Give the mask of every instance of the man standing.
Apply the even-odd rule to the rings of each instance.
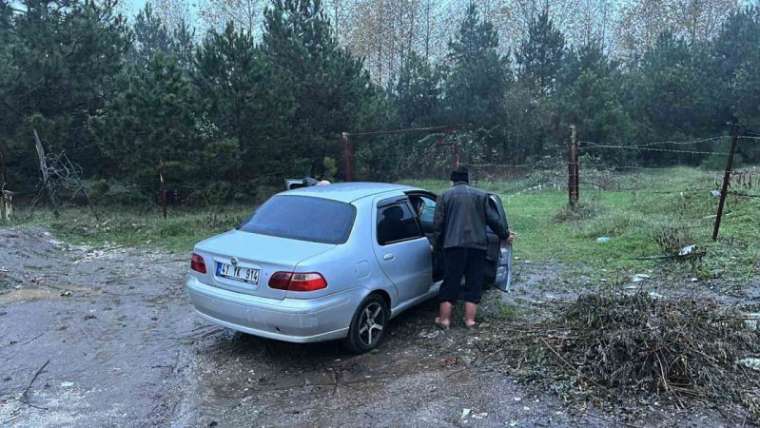
[[[502,221],[497,211],[491,206],[490,199],[485,192],[469,186],[469,174],[467,168],[461,167],[451,173],[452,188],[442,194],[437,203],[434,220],[435,231],[434,244],[437,250],[443,249],[445,263],[444,279],[439,292],[440,305],[439,314],[435,321],[442,329],[449,329],[453,305],[459,299],[460,293],[465,303],[465,324],[469,329],[475,326],[475,318],[484,280],[484,273],[487,268],[486,255],[487,243],[486,226],[490,227],[501,239],[511,241],[512,236],[509,232],[507,222]],[[463,276],[466,284],[462,290],[461,283]]]

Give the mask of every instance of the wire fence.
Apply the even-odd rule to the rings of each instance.
[[[731,155],[731,136],[712,136],[686,140],[667,140],[625,145],[591,141],[579,141],[577,145],[580,156],[589,155],[590,159],[582,158],[579,176],[583,191],[625,193],[645,192],[658,195],[679,194],[703,194],[707,197],[719,198],[725,174],[729,175],[730,186],[727,195],[737,198],[760,198],[760,167],[732,167],[725,171],[727,158]],[[550,191],[568,191],[568,172],[564,164],[556,158],[547,162],[540,161],[529,163],[512,164],[496,163],[473,163],[468,165],[476,183],[488,183],[494,181],[505,181],[511,184],[503,186],[515,193]],[[680,187],[663,190],[661,182],[653,188],[652,178],[663,171],[663,167],[680,167],[698,167],[705,172],[691,183],[680,183]],[[601,150],[612,151],[663,154],[664,158],[635,157],[632,161],[636,164],[604,164]],[[739,145],[750,144],[753,149],[760,141],[760,136],[744,135],[735,137]],[[711,167],[700,165],[707,159],[714,156],[718,158]]]
[[[698,236],[700,248],[710,238],[717,239],[722,218],[727,214],[726,221],[746,221],[748,211],[739,209],[746,204],[755,204],[760,198],[760,165],[752,166],[750,162],[760,154],[760,135],[745,134],[734,136],[713,136],[683,140],[654,141],[637,144],[624,144],[585,140],[572,143],[565,153],[546,162],[541,161],[512,165],[488,163],[476,163],[469,165],[476,185],[493,185],[495,190],[511,195],[518,195],[526,193],[567,192],[569,206],[574,207],[572,185],[576,183],[575,193],[580,195],[580,213],[600,203],[628,201],[633,205],[631,213],[648,213],[654,218],[668,218],[669,227],[684,231],[685,236]],[[646,205],[662,208],[662,212],[647,211]],[[620,199],[623,194],[630,194],[632,199]],[[741,165],[748,159],[751,165]],[[624,152],[626,156],[614,156]],[[669,203],[674,209],[666,208]]]
[[[579,172],[568,172],[562,148],[559,156],[551,156],[531,162],[511,163],[488,162],[490,150],[479,148],[474,156],[466,145],[457,146],[457,138],[446,139],[453,132],[451,126],[400,130],[347,133],[349,137],[370,137],[386,135],[401,135],[408,132],[429,134],[419,141],[420,151],[404,159],[400,168],[415,172],[419,170],[419,176],[398,178],[414,178],[433,177],[446,180],[452,167],[460,161],[469,167],[475,184],[496,185],[507,194],[518,194],[549,191],[560,192],[568,191],[574,178],[580,183],[580,192],[613,193],[647,193],[657,195],[688,195],[701,194],[714,199],[721,196],[724,171],[702,175],[692,183],[679,182],[677,187],[665,188],[660,184],[654,187],[652,177],[661,172],[663,166],[696,166],[708,158],[717,157],[721,167],[731,154],[731,136],[711,136],[686,140],[672,140],[654,141],[637,144],[624,144],[582,140],[576,142],[576,152],[582,159],[568,162],[581,168]],[[731,167],[724,173],[730,176],[731,184],[726,194],[734,199],[760,199],[760,167]],[[166,175],[167,180],[162,189],[162,196],[154,195],[157,202],[161,197],[168,204],[180,204],[198,197],[198,189],[173,176],[170,169]],[[760,147],[760,133],[749,132],[736,138],[742,147]],[[604,163],[605,155],[616,152],[634,154],[627,163]],[[100,148],[95,142],[71,147],[72,152],[96,151]],[[15,194],[20,197],[38,195],[41,189],[28,192]],[[262,184],[271,178],[261,176]]]
[[[614,145],[583,141],[580,147],[590,150],[598,148],[640,151],[644,151],[668,153],[691,154],[729,156],[728,152],[709,151],[699,150],[686,150],[678,149],[656,148],[645,145]]]

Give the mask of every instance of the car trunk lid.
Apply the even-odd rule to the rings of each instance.
[[[197,245],[195,251],[204,257],[208,271],[205,279],[215,286],[232,291],[255,296],[282,300],[286,295],[286,291],[270,288],[268,282],[272,274],[279,271],[292,272],[300,262],[323,253],[335,247],[336,245],[289,239],[234,230],[202,242]],[[258,269],[258,281],[254,283],[231,278],[223,275],[221,268],[223,264],[232,265],[244,269]]]

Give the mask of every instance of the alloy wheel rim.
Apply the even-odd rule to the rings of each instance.
[[[359,338],[365,346],[371,346],[377,343],[382,335],[385,322],[385,315],[382,306],[376,302],[372,302],[363,309],[359,322]]]

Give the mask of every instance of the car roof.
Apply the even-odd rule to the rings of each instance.
[[[413,187],[400,184],[365,182],[351,182],[347,183],[341,183],[318,186],[314,186],[304,187],[280,193],[280,195],[291,195],[316,197],[344,202],[352,202],[367,197],[394,191],[406,191],[423,190]]]

